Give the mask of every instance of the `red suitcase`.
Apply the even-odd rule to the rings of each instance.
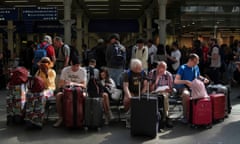
[[[220,93],[216,94],[210,94],[211,102],[212,100],[213,119],[214,121],[224,119],[225,115],[225,95],[223,93]]]
[[[198,99],[190,100],[190,99],[186,102],[188,102],[187,111],[188,120],[192,125],[193,126],[205,126],[211,128],[212,124],[212,104],[210,98],[200,98],[202,99]]]
[[[64,89],[64,95],[63,102],[64,116],[63,114],[64,119],[64,123],[66,127],[73,127],[71,128],[78,127],[82,127],[83,125],[83,119],[84,121],[83,114],[83,110],[84,100],[83,91],[81,87],[67,87],[65,88]]]

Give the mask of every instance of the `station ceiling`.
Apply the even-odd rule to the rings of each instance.
[[[198,31],[204,31],[211,30],[215,28],[221,29],[222,31],[231,32],[235,31],[240,32],[240,0],[168,0],[167,5],[167,19],[171,20],[169,27],[177,31],[185,32]],[[72,0],[72,18],[76,18],[76,9],[83,9],[85,16],[91,19],[137,19],[141,18],[145,21],[145,13],[146,9],[152,10],[152,16],[153,20],[158,18],[158,4],[157,0]],[[59,19],[63,19],[63,13],[64,9],[63,0],[0,0],[0,6],[5,7],[25,7],[44,6],[57,7],[58,9]]]

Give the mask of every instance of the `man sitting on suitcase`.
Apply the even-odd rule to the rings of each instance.
[[[65,67],[62,71],[61,74],[59,84],[60,89],[61,89],[65,86],[69,85],[74,86],[79,86],[85,88],[86,88],[87,77],[86,70],[80,66],[80,62],[78,58],[77,57],[72,59],[72,66]],[[58,127],[62,124],[63,120],[62,100],[63,96],[63,92],[61,90],[56,96],[56,104],[57,110],[59,117],[57,121],[53,126],[54,127]]]
[[[129,128],[130,128],[130,109],[129,111],[130,105],[130,100],[132,96],[139,96],[139,87],[141,87],[140,92],[141,90],[141,94],[146,92],[147,88],[147,80],[144,80],[144,77],[146,77],[145,71],[144,73],[142,66],[142,62],[140,60],[136,59],[132,59],[130,65],[130,70],[127,71],[124,75],[123,82],[124,98],[124,106],[126,111],[128,111],[127,114],[126,127]]]
[[[163,104],[164,106],[163,121],[165,121],[168,128],[172,128],[173,126],[168,116],[169,104],[168,97],[171,92],[172,92],[173,82],[173,78],[171,73],[167,71],[167,66],[166,62],[162,61],[159,61],[157,66],[158,67],[149,72],[149,79],[151,79],[152,80],[150,84],[150,91],[152,92],[156,92],[162,94],[164,98],[164,102]]]
[[[187,123],[187,119],[186,121],[187,115],[187,97],[191,96],[190,95],[190,90],[192,85],[192,81],[196,78],[197,78],[201,79],[204,83],[208,83],[210,81],[207,79],[200,75],[199,66],[198,68],[199,59],[198,55],[194,53],[192,53],[191,55],[190,53],[187,63],[180,66],[176,75],[174,82],[174,84],[176,84],[178,85],[177,89],[181,92],[183,107],[183,117],[184,115],[183,122],[186,123]]]

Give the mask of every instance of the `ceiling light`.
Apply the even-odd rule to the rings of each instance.
[[[138,4],[140,5],[136,4],[132,5],[127,5],[123,4],[125,5],[120,5],[120,7],[142,7],[142,5]]]
[[[28,7],[36,7],[36,5],[14,5],[14,7],[20,8],[23,7],[21,8]]]
[[[9,3],[19,3],[28,2],[28,0],[7,0],[4,2]]]
[[[83,0],[86,2],[95,2],[97,1],[95,0]],[[97,2],[108,2],[110,0],[98,0]]]
[[[120,8],[120,11],[137,11],[142,9],[136,8]]]
[[[105,11],[110,9],[106,8],[90,8],[87,10],[94,11],[99,11],[104,10],[102,11],[106,10]]]
[[[107,5],[103,4],[98,4],[100,5],[94,4],[87,4],[87,7],[106,7],[110,6],[106,4]]]
[[[40,0],[40,2],[63,2],[65,0]]]

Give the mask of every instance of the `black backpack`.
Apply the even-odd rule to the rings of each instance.
[[[113,44],[113,48],[112,53],[110,60],[111,64],[115,66],[123,66],[125,63],[125,53],[122,49],[123,46],[119,44]]]
[[[70,66],[72,61],[72,60],[76,58],[78,58],[79,60],[80,56],[78,50],[74,47],[70,45],[68,45],[70,49],[69,63]],[[61,48],[61,52],[64,57],[65,55],[63,47],[66,45],[64,44]]]
[[[102,90],[102,88],[99,80],[95,78],[97,77],[94,76],[94,68],[90,67],[87,67],[87,73],[89,76],[89,80],[87,84],[87,92],[89,97],[100,97],[100,94]]]

